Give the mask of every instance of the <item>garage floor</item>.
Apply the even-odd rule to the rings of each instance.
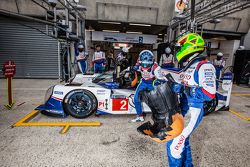
[[[77,120],[70,117],[66,119],[51,118],[39,114],[35,119],[37,121],[99,121],[104,124],[100,127],[73,127],[64,135],[58,134],[62,127],[21,127],[11,128],[11,126],[21,118],[30,112],[38,105],[43,102],[44,95],[47,88],[58,82],[55,80],[24,80],[18,79],[14,80],[14,95],[15,105],[12,111],[5,110],[4,104],[6,104],[6,91],[5,80],[1,79],[0,82],[0,167],[11,166],[54,166],[111,167],[162,167],[167,166],[167,161],[165,148],[165,144],[159,144],[151,142],[148,138],[137,133],[136,128],[139,124],[131,124],[127,122],[135,116],[129,115],[118,116],[110,115],[98,117],[93,117],[83,120]],[[249,166],[250,160],[250,126],[249,122],[238,117],[227,111],[220,111],[205,117],[198,128],[191,137],[194,165],[198,167],[245,167]],[[246,117],[250,117],[250,96],[246,97],[240,97],[233,96],[231,99],[231,109],[238,112]],[[245,93],[250,94],[250,88],[235,87],[232,92]]]

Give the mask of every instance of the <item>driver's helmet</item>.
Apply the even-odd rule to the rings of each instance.
[[[177,49],[176,57],[179,63],[180,62],[184,62],[190,58],[190,57],[196,53],[201,53],[203,52],[205,48],[205,44],[204,40],[199,34],[193,33],[188,33],[181,37],[177,42],[177,46],[179,46],[178,51]]]
[[[154,63],[154,56],[152,52],[148,50],[142,50],[144,51],[140,52],[139,57],[139,61],[140,65],[144,68],[148,68],[152,66]]]

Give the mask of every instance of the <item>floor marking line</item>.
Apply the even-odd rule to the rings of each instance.
[[[230,109],[229,111],[228,109],[229,112],[237,116],[242,119],[247,120],[245,121],[250,121],[250,117],[248,117],[244,116],[239,113],[235,111]]]
[[[40,111],[38,110],[34,110],[22,118],[17,122],[13,125],[12,124],[13,129],[14,127],[27,126],[27,127],[32,126],[51,126],[49,127],[56,126],[62,126],[63,128],[60,132],[60,134],[65,134],[71,128],[69,127],[74,127],[91,126],[100,126],[103,124],[100,122],[28,122],[40,113]]]
[[[233,96],[250,96],[250,94],[242,93],[232,93]]]

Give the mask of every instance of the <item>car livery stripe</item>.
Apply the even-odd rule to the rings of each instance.
[[[52,96],[53,99],[57,100],[62,101],[63,99],[55,97],[56,96]]]

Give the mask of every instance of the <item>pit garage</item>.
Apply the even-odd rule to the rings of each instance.
[[[163,167],[186,166],[209,167],[227,167],[231,166],[248,167],[250,150],[249,140],[250,100],[250,35],[249,12],[250,2],[246,0],[233,1],[171,0],[148,1],[142,0],[126,1],[60,0],[1,0],[0,5],[0,64],[2,73],[0,79],[0,166],[36,166],[129,167]],[[138,112],[138,101],[142,106],[142,114]],[[193,85],[189,82],[193,79],[198,84]],[[165,62],[171,63],[171,67],[164,66]],[[98,66],[100,71],[95,71]],[[145,88],[140,87],[144,84]]]

